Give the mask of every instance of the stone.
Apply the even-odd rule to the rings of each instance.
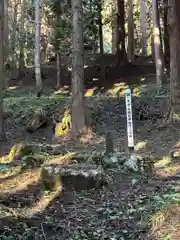
[[[144,156],[136,154],[133,153],[129,158],[126,162],[125,160],[124,167],[127,169],[134,172],[138,172],[146,174],[152,174],[154,170],[154,163],[153,159],[147,156]]]
[[[27,122],[26,126],[26,130],[27,132],[32,134],[33,133],[37,131],[39,129],[43,127],[45,127],[51,122],[49,118],[43,113],[35,113],[33,117]]]
[[[107,184],[107,180],[103,169],[101,166],[92,165],[88,164],[76,164],[66,165],[50,164],[52,165],[47,165],[43,166],[41,173],[41,178],[44,185],[46,189],[51,190],[55,189],[59,186],[63,187],[67,189],[83,190],[88,189],[99,188]]]
[[[102,166],[105,168],[111,168],[122,167],[124,163],[127,159],[127,154],[126,154],[122,152],[120,152],[114,151],[114,152],[110,154],[106,154],[106,151],[105,153],[102,157],[101,163],[102,161]]]
[[[105,154],[107,155],[113,153],[114,149],[113,137],[111,132],[108,131],[106,135],[106,147]]]

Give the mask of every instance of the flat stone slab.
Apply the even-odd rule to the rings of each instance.
[[[87,189],[99,188],[108,183],[107,182],[107,181],[105,173],[102,167],[94,165],[86,164],[77,164],[65,165],[49,164],[51,165],[47,165],[43,166],[42,170],[41,175],[42,180],[46,189],[52,190],[59,186],[63,187],[62,186],[66,189],[84,190]]]

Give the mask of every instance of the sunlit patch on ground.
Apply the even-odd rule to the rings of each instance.
[[[136,151],[138,151],[146,147],[147,146],[147,142],[143,141],[136,143],[134,149]]]
[[[38,201],[34,203],[32,207],[30,208],[25,208],[21,210],[21,215],[23,215],[28,218],[30,218],[36,215],[37,214],[42,213],[55,198],[60,195],[60,194],[62,190],[62,186],[58,186],[60,187],[54,191],[50,192],[44,192],[40,199],[38,199]]]
[[[0,164],[5,164],[9,163],[9,155],[3,155],[5,156],[1,156],[0,159]]]
[[[81,143],[86,144],[88,144],[92,139],[93,141],[93,134],[91,129],[89,129],[91,128],[87,129],[87,131],[85,131],[82,135],[81,133],[80,139],[79,139]]]
[[[129,87],[126,83],[117,83],[115,84],[114,84],[112,88],[108,90],[108,93],[112,96],[116,97],[118,96],[123,97],[125,94],[125,89]]]
[[[54,93],[55,95],[62,94],[60,95],[65,94],[69,94],[70,92],[69,86],[62,86],[64,87],[57,89]]]
[[[31,218],[38,214],[42,213],[47,207],[56,197],[60,195],[62,189],[60,186],[59,188],[52,192],[43,192],[42,196],[39,198],[37,202],[34,202],[34,203],[31,207],[17,208],[6,207],[6,206],[0,204],[0,208],[1,218],[9,216],[14,217],[20,217]]]
[[[18,191],[27,189],[29,185],[35,184],[39,181],[39,177],[40,169],[36,169],[26,172],[14,177],[14,178],[6,180],[1,183],[0,184],[0,193],[3,194],[12,194],[17,192]]]
[[[175,147],[178,147],[176,148],[180,147],[180,141],[176,143]]]
[[[18,86],[12,86],[8,87],[8,90],[14,90],[18,88]]]
[[[179,176],[180,174],[180,164],[176,163],[170,166],[165,167],[162,169],[160,169],[156,171],[156,175],[162,178],[165,178]]]
[[[73,156],[77,155],[76,154],[75,152],[70,152],[62,156],[60,156],[54,157],[48,160],[47,163],[50,164],[69,164]]]
[[[3,181],[4,181],[9,178],[13,178],[13,176],[17,176],[20,172],[21,170],[21,166],[17,166],[9,168],[6,168],[6,165],[4,171],[1,171],[0,174],[0,184],[2,180]],[[3,168],[1,167],[0,167],[1,170]]]
[[[180,207],[175,205],[169,205],[171,206],[167,206],[166,209],[160,211],[154,214],[151,219],[152,223],[152,229],[151,227],[149,238],[146,239],[168,240],[176,240],[180,239]]]
[[[165,167],[169,164],[171,163],[171,159],[170,156],[164,156],[164,157],[156,162],[154,166],[155,166],[156,169],[159,169]]]
[[[93,96],[96,89],[97,88],[91,88],[87,90],[84,95],[85,97],[89,97]]]

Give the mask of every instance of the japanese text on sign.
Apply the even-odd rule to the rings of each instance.
[[[130,148],[134,148],[134,142],[133,129],[132,112],[132,104],[131,95],[131,91],[129,88],[125,90],[125,94],[126,110],[127,125],[127,129],[128,143],[128,147]]]

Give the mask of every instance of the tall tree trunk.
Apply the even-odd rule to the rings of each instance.
[[[141,46],[142,54],[143,56],[147,56],[147,17],[146,4],[146,0],[140,0],[140,24],[141,40]]]
[[[41,74],[40,57],[40,38],[41,30],[40,13],[40,0],[36,0],[35,5],[35,72],[36,82],[37,96],[40,96],[42,93],[42,83]]]
[[[156,0],[157,2],[157,18],[159,26],[160,36],[160,48],[162,60],[163,68],[164,71],[164,58],[163,47],[162,32],[161,26],[160,23],[161,19],[160,21],[160,9],[159,4],[160,6],[160,0]]]
[[[16,0],[13,2],[14,12],[13,19],[12,30],[11,45],[11,56],[12,68],[16,68],[16,50],[15,52],[16,48],[16,42],[17,36],[16,38],[17,30],[17,16],[18,8],[18,4],[17,0]]]
[[[178,0],[169,0],[169,14],[168,18],[169,26],[170,48],[170,98],[171,110],[169,116],[170,120],[172,120],[172,116],[173,117],[180,114],[180,77],[179,79],[180,73],[180,24],[179,26],[180,20],[180,11],[179,13],[180,5],[180,1]]]
[[[21,0],[21,12],[20,27],[20,47],[19,62],[19,78],[21,79],[24,75],[25,64],[24,55],[24,41],[25,43],[24,34],[24,22],[25,6],[25,0]]]
[[[128,0],[128,54],[127,52],[129,62],[133,62],[134,58],[134,28],[133,11],[133,0]]]
[[[8,26],[8,2],[9,2],[8,0],[4,0],[4,33],[5,47],[4,45],[5,49],[5,54],[4,52],[5,58],[5,62],[9,62],[9,44],[8,33],[9,35]]]
[[[103,38],[102,23],[102,13],[101,15],[102,8],[102,4],[101,0],[100,1],[98,5],[99,13],[99,17],[98,15],[99,19],[99,39],[100,53],[103,54],[104,52],[103,42]]]
[[[0,141],[6,140],[5,139],[5,132],[4,125],[3,108],[3,100],[4,82],[4,1],[0,1]]]
[[[165,66],[168,70],[170,67],[170,52],[169,37],[168,22],[168,0],[164,0],[164,14],[163,18],[164,30],[164,60]]]
[[[152,59],[155,60],[155,54],[154,41],[153,32],[151,35],[151,51]]]
[[[57,71],[57,83],[56,87],[58,90],[61,86],[62,88],[62,83],[61,78],[62,74],[61,61],[61,57],[60,50],[57,50],[56,53],[56,57]]]
[[[57,73],[57,89],[61,87],[62,87],[62,72],[61,59],[60,46],[60,42],[58,38],[56,41],[56,57]],[[57,16],[57,26],[59,26],[60,22],[61,16],[58,12],[58,11],[56,12]]]
[[[84,53],[83,32],[83,15],[82,0],[71,0],[72,12],[73,15],[72,20],[73,29],[72,30],[72,136],[76,136],[80,133],[82,133],[85,129],[85,117],[84,96]]]
[[[117,62],[117,66],[121,64],[121,63],[126,61],[127,59],[125,45],[125,9],[124,0],[116,0],[118,1],[117,4],[118,11],[117,18],[117,41],[116,52]]]
[[[112,5],[111,3],[112,9],[112,24],[111,22],[112,26],[112,53],[115,54],[116,54],[117,40],[117,0],[112,0]]]
[[[160,31],[159,24],[158,13],[158,9],[157,0],[152,0],[152,10],[153,28],[153,32],[154,46],[155,54],[156,72],[156,81],[158,86],[160,86],[162,85],[164,72],[163,66],[162,49],[161,42]]]

